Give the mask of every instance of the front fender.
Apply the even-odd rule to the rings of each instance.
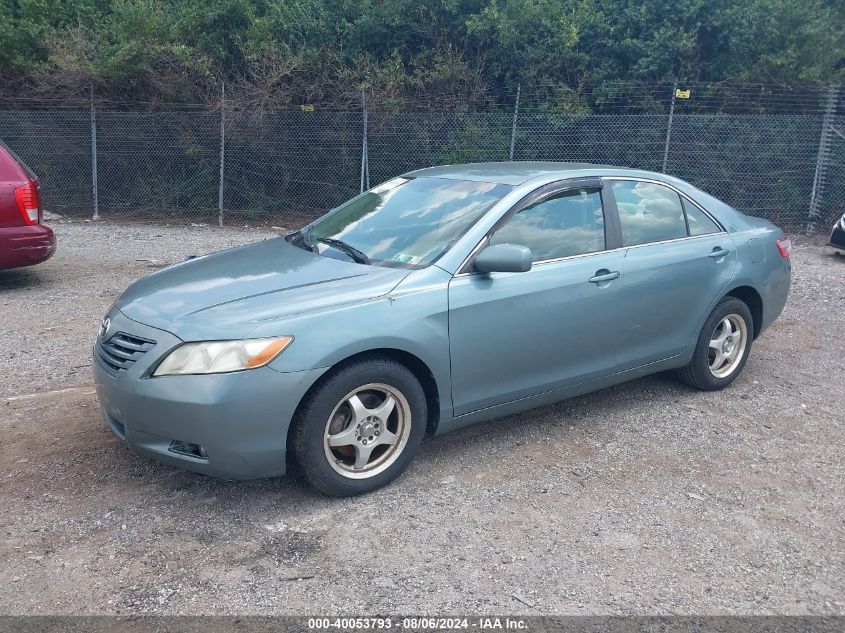
[[[390,295],[370,300],[328,308],[317,312],[291,316],[261,324],[248,334],[248,338],[293,335],[295,341],[269,366],[278,372],[292,372],[333,366],[354,355],[380,349],[398,350],[415,356],[428,367],[435,379],[441,402],[441,419],[451,418],[451,386],[448,331],[448,286],[449,274],[435,267],[412,272]]]

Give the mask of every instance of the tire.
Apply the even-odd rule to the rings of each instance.
[[[711,391],[723,389],[736,379],[743,369],[751,349],[754,327],[752,316],[748,306],[738,298],[728,296],[722,299],[714,308],[701,330],[691,362],[685,367],[678,370],[677,375],[685,383],[700,390]],[[719,363],[719,353],[725,355],[724,365]],[[728,332],[726,322],[733,331]],[[718,341],[720,345],[710,346]],[[734,359],[728,358],[735,353]]]
[[[411,462],[424,437],[427,419],[427,403],[423,388],[413,373],[405,366],[389,358],[373,357],[355,361],[334,370],[309,393],[298,409],[293,424],[292,443],[294,455],[302,470],[305,478],[315,488],[328,496],[345,497],[367,493],[387,485],[399,476]]]

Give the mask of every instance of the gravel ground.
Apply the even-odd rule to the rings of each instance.
[[[172,226],[122,225],[107,223],[63,222],[50,224],[57,234],[58,246],[56,255],[43,265],[0,272],[0,314],[4,323],[18,326],[4,328],[4,347],[0,361],[0,396],[36,392],[90,383],[90,350],[100,321],[118,295],[135,279],[165,265],[181,261],[191,255],[198,255],[276,236],[270,230]]]
[[[845,355],[841,339],[845,299],[845,260],[817,244],[800,241],[796,248],[793,292],[784,314],[755,345],[748,365],[733,386],[720,393],[696,393],[662,374],[427,441],[409,471],[389,488],[355,500],[321,498],[295,478],[229,483],[179,471],[136,456],[119,444],[101,422],[89,376],[89,346],[101,315],[129,281],[163,263],[272,235],[268,231],[59,223],[59,253],[44,266],[0,274],[0,316],[4,325],[0,412],[0,614],[188,613],[301,614],[329,613],[688,614],[845,614],[845,518],[842,449],[845,444]]]

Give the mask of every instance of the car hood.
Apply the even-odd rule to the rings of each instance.
[[[274,319],[346,303],[367,300],[387,294],[408,274],[407,270],[362,265],[329,258],[295,247],[282,238],[276,238],[190,260],[162,269],[135,282],[121,295],[115,306],[130,319],[170,332],[186,340],[241,338],[258,326]]]

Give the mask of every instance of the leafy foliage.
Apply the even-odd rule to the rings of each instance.
[[[576,96],[615,80],[659,81],[676,76],[693,81],[748,81],[787,84],[827,81],[845,74],[845,3],[834,0],[578,0],[220,0],[5,0],[0,6],[0,71],[6,91],[63,97],[81,93],[93,82],[101,94],[115,98],[176,102],[216,101],[224,80],[234,96],[251,105],[276,105],[319,100],[337,103],[357,99],[358,88],[364,84],[386,107],[418,95],[459,95],[469,100],[517,83],[549,87],[563,109],[576,112],[582,105]]]

